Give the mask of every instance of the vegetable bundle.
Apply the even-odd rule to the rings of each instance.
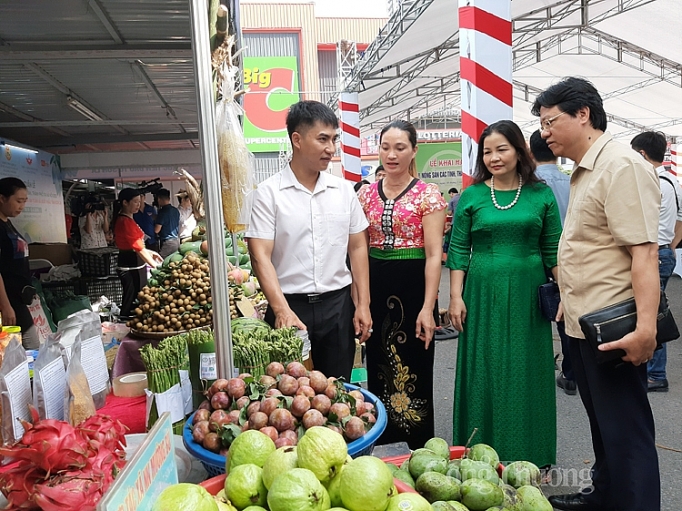
[[[285,364],[296,361],[300,363],[302,356],[303,342],[301,338],[296,335],[296,329],[292,327],[277,329],[255,328],[249,331],[239,331],[233,332],[233,345],[234,365],[242,372],[251,373],[256,379],[264,374],[267,366],[272,362],[278,362]]]
[[[93,511],[125,463],[125,426],[117,420],[104,416],[93,416],[74,428],[66,422],[52,419],[40,420],[36,409],[29,405],[34,423],[21,422],[26,431],[19,442],[12,446],[0,448],[0,455],[19,460],[18,464],[0,475],[0,489],[9,502],[9,509],[56,511],[68,510]]]
[[[186,335],[178,335],[163,339],[155,349],[150,343],[144,346],[139,350],[147,371],[148,385],[149,391],[155,394],[160,394],[166,392],[176,385],[181,385],[180,370],[189,371],[189,357]],[[151,406],[148,419],[147,428],[150,429],[159,418],[159,414],[155,399]],[[174,434],[182,434],[184,419],[173,424]]]

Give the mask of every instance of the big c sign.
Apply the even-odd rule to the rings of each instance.
[[[245,112],[244,125],[244,134],[248,148],[252,152],[278,152],[287,145],[286,118],[290,106],[299,101],[298,59],[294,57],[245,57],[243,65],[244,71],[244,85],[246,91],[243,104]]]

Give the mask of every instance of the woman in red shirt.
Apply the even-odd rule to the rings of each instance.
[[[116,246],[119,250],[119,275],[123,289],[123,297],[121,309],[121,316],[130,316],[133,303],[139,292],[147,283],[147,273],[146,264],[154,268],[161,264],[163,260],[159,254],[145,248],[144,233],[133,219],[133,214],[139,210],[141,198],[138,190],[126,188],[119,192],[116,208],[118,212],[114,216],[114,230]]]

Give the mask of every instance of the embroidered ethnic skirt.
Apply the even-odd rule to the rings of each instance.
[[[381,399],[387,410],[388,422],[386,430],[378,440],[378,444],[406,441],[412,449],[422,448],[426,441],[434,436],[433,376],[435,342],[431,342],[428,350],[424,350],[424,342],[417,338],[415,334],[417,317],[423,306],[425,286],[425,259],[383,260],[370,257],[370,277],[371,313],[373,321],[373,334],[366,343],[366,357],[369,391]],[[436,303],[434,310],[434,319],[438,320]]]

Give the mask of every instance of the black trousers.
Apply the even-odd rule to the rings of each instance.
[[[285,296],[290,307],[293,311],[306,326],[311,343],[311,355],[315,371],[319,370],[327,376],[342,377],[349,383],[353,366],[355,350],[355,335],[353,323],[353,318],[355,309],[350,294],[350,285],[340,290],[318,295],[290,294]],[[264,320],[274,327],[275,316],[269,306]]]
[[[119,266],[123,268],[136,268],[142,266],[140,269],[119,270],[118,274],[121,281],[123,293],[121,311],[121,316],[131,316],[131,311],[138,294],[143,287],[147,285],[147,271],[143,261],[135,251],[121,250],[119,253]]]
[[[629,363],[618,365],[597,365],[593,347],[583,339],[569,337],[570,353],[573,370],[580,395],[589,417],[595,461],[592,471],[593,491],[586,498],[599,509],[623,511],[660,511],[660,479],[658,459],[655,443],[655,429],[653,416],[647,396],[647,369],[645,363],[637,367]]]

